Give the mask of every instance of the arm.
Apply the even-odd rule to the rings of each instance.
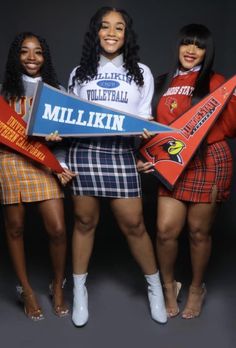
[[[236,92],[234,92],[234,93],[228,102],[225,108],[222,113],[217,120],[215,125],[209,135],[207,139],[208,143],[212,143],[218,140],[224,139],[226,137],[233,138],[231,137],[236,137]],[[212,79],[210,83],[210,90],[212,91],[221,85],[225,80],[223,76],[216,74],[214,74]]]
[[[217,124],[222,130],[225,136],[226,137],[231,138],[236,137],[236,95],[233,94],[229,101],[228,102],[217,123]]]
[[[144,80],[144,84],[141,88],[141,96],[138,109],[138,114],[143,117],[148,118],[152,117],[151,114],[151,104],[154,92],[154,79],[152,74],[149,68],[144,65],[142,63],[140,67],[144,70],[143,74]]]
[[[73,76],[74,78],[76,71],[78,67],[78,66],[74,68],[70,74],[68,82],[68,93],[75,94],[73,95],[79,96],[77,92],[78,87],[78,83],[75,83],[75,86],[72,88],[69,87],[72,85]]]
[[[58,179],[60,180],[61,184],[65,186],[70,180],[78,174],[73,172],[68,168],[68,167],[66,163],[67,144],[66,140],[64,140],[54,148],[53,152],[56,157],[64,170],[63,171],[62,173],[58,174],[57,175]]]
[[[150,69],[145,65],[141,64],[140,65],[142,66],[140,66],[143,70],[144,84],[142,87],[141,92],[141,96],[138,109],[138,114],[149,120],[153,120],[153,118],[151,115],[152,108],[151,107],[152,100],[154,92],[154,79]],[[150,133],[147,129],[144,129],[142,136],[141,135],[142,140],[147,140],[151,138],[154,134]]]

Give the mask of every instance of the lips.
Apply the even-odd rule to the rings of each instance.
[[[195,61],[196,57],[187,55],[184,55],[184,57],[185,61],[190,62],[191,62]]]
[[[26,63],[25,66],[30,69],[34,69],[38,67],[39,66],[35,63]]]
[[[105,39],[104,42],[105,40],[106,44],[114,45],[115,44],[119,41],[118,40],[112,39]]]
[[[31,62],[27,62],[29,63],[24,63],[23,65],[26,71],[29,71],[34,72],[39,70],[40,66],[39,64]]]

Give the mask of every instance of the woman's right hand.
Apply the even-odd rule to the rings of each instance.
[[[77,175],[79,174],[73,172],[70,170],[66,168],[63,168],[63,172],[62,172],[58,174],[58,173],[56,174],[61,184],[64,186],[70,181]]]

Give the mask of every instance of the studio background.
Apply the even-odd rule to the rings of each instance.
[[[236,210],[236,173],[234,168],[234,177],[230,199],[219,210],[213,230],[213,252],[206,278],[209,295],[201,317],[192,321],[183,321],[180,317],[172,320],[165,326],[161,326],[151,321],[148,311],[143,279],[129,252],[127,245],[113,220],[107,203],[103,202],[102,215],[97,232],[94,252],[91,263],[89,280],[90,308],[91,318],[87,326],[82,329],[74,328],[69,318],[60,320],[52,314],[49,300],[46,295],[47,287],[51,278],[46,236],[41,222],[34,207],[29,208],[26,218],[25,242],[30,274],[33,285],[46,312],[46,319],[39,323],[31,323],[23,314],[22,309],[16,304],[14,288],[16,282],[7,251],[1,213],[0,254],[0,331],[3,347],[12,347],[16,343],[18,347],[27,348],[50,347],[53,343],[56,347],[98,347],[110,348],[134,346],[137,348],[145,346],[164,348],[207,347],[212,344],[216,348],[233,348],[235,336],[236,280],[235,272],[236,258],[235,252]],[[215,37],[216,49],[215,70],[229,78],[236,73],[236,25],[235,21],[236,5],[235,0],[200,0],[193,2],[186,0],[171,1],[161,0],[120,0],[114,1],[86,0],[48,1],[11,0],[1,2],[0,9],[1,16],[0,25],[0,82],[2,81],[9,45],[17,33],[24,31],[31,31],[45,37],[50,47],[53,61],[61,84],[66,87],[69,74],[74,67],[79,64],[84,33],[87,31],[89,19],[99,7],[107,5],[125,9],[131,14],[138,37],[141,61],[150,67],[154,76],[168,71],[172,56],[177,32],[183,25],[195,22],[207,25]],[[144,202],[145,220],[149,231],[154,241],[156,203],[155,190],[157,183],[156,178],[143,176]],[[188,252],[187,236],[183,232],[179,254],[177,274],[187,288],[190,276],[190,262]],[[68,192],[66,192],[65,208],[68,231],[68,257],[67,270],[68,284],[66,292],[68,301],[71,305],[72,297],[70,244],[73,221],[72,216],[72,206]],[[229,140],[235,161],[236,161],[236,140]],[[187,295],[183,292],[184,301]]]

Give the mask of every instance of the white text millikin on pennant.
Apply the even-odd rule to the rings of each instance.
[[[100,128],[108,129],[118,131],[124,131],[123,124],[125,117],[124,115],[120,115],[116,114],[95,112],[91,111],[87,113],[83,110],[78,110],[76,118],[73,115],[74,109],[57,106],[52,107],[51,104],[45,104],[44,113],[42,116],[43,119],[46,119],[51,121],[69,124],[73,124],[87,127]]]

